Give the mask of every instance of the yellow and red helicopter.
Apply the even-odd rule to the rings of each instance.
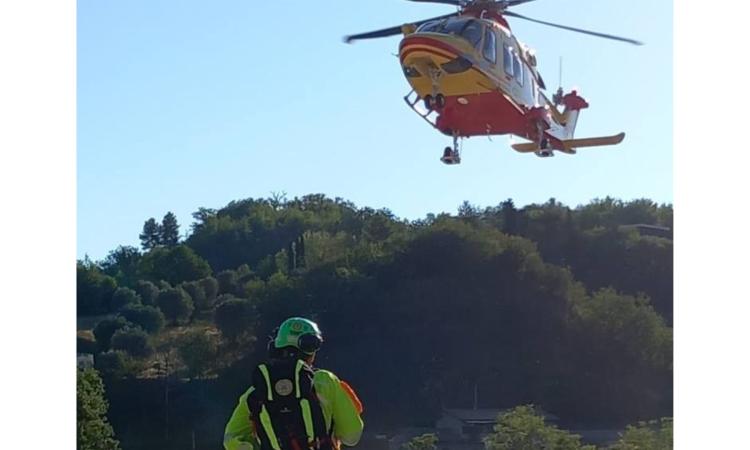
[[[508,10],[512,7],[535,0],[409,0],[417,2],[436,3],[457,6],[456,12],[403,25],[344,37],[345,42],[404,34],[399,46],[399,57],[403,72],[413,90],[403,98],[409,106],[436,129],[453,138],[453,146],[445,148],[441,161],[447,164],[460,164],[459,146],[461,139],[469,137],[511,134],[532,142],[514,144],[511,148],[523,153],[533,153],[541,157],[554,156],[554,150],[574,155],[577,148],[619,144],[624,138],[624,132],[612,136],[578,139],[573,137],[579,113],[590,105],[574,90],[564,95],[562,87],[549,99],[544,92],[546,85],[537,70],[537,61],[533,50],[518,40],[512,33],[505,17],[512,17],[590,35],[641,45],[635,40],[533,19]]]

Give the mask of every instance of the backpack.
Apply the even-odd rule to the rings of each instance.
[[[261,450],[333,450],[331,434],[326,428],[322,409],[314,388],[313,381],[314,373],[312,368],[302,360],[292,358],[279,360],[257,366],[252,375],[254,389],[248,397],[247,401],[257,434],[261,442]]]

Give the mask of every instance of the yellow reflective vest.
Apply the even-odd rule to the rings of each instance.
[[[326,428],[330,430],[333,422],[333,438],[348,446],[355,446],[359,441],[363,428],[363,422],[361,418],[362,406],[352,388],[330,371],[318,370],[314,373],[313,384],[323,410]],[[255,389],[251,387],[240,396],[238,404],[235,409],[225,428],[224,439],[223,443],[226,450],[260,450],[260,441],[256,434],[247,401],[248,395]]]

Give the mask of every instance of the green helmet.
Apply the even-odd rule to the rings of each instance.
[[[323,341],[322,333],[316,323],[308,319],[297,317],[293,317],[284,321],[278,329],[274,342],[274,348],[294,347],[306,354],[313,354],[319,349]]]

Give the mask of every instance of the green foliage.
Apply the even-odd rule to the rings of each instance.
[[[621,436],[617,443],[608,448],[611,450],[673,450],[673,422],[672,418],[663,418],[658,421],[642,422],[635,426],[629,425]]]
[[[570,326],[571,348],[586,349],[571,353],[569,362],[579,369],[576,373],[576,394],[567,400],[585,410],[595,410],[604,416],[625,420],[630,417],[642,417],[657,414],[663,403],[669,402],[669,397],[664,397],[664,392],[671,393],[672,373],[672,330],[666,326],[663,319],[653,309],[646,298],[622,295],[610,289],[597,291],[593,296],[577,300],[573,306]]]
[[[156,305],[156,301],[159,293],[159,288],[153,283],[149,281],[145,280],[138,280],[135,285],[134,289],[141,298],[144,305],[152,306]]]
[[[196,305],[197,308],[206,310],[212,308],[216,301],[219,291],[219,286],[218,282],[215,278],[211,277],[207,277],[202,279],[198,281],[205,295],[205,305]]]
[[[234,295],[238,289],[238,278],[237,273],[233,270],[226,269],[218,273],[216,277],[218,285],[218,294],[221,295],[230,294]]]
[[[108,306],[111,298],[117,287],[117,283],[113,277],[104,274],[93,264],[79,261],[77,264],[77,314],[81,316],[102,314],[108,312]]]
[[[164,280],[175,286],[181,282],[197,280],[211,275],[211,269],[206,261],[201,258],[191,249],[184,245],[178,245],[174,247],[158,247],[143,256],[140,263],[139,269],[142,276],[153,281]]]
[[[141,303],[141,299],[139,295],[133,289],[121,287],[116,290],[112,296],[110,304],[110,309],[113,311],[119,311],[125,307],[129,306],[140,305]]]
[[[572,209],[555,200],[519,207],[511,199],[484,209],[466,202],[457,215],[439,214],[409,223],[394,217],[391,211],[357,207],[350,202],[315,194],[290,200],[282,198],[239,200],[217,210],[201,209],[186,244],[170,249],[162,246],[141,257],[139,274],[171,292],[181,283],[203,316],[214,306],[214,320],[227,340],[245,344],[241,339],[267,335],[282,319],[294,315],[315,318],[323,327],[326,339],[320,363],[333,362],[355,380],[373,415],[395,426],[430,424],[441,411],[441,402],[448,407],[472,404],[477,389],[481,408],[533,402],[568,420],[595,426],[671,415],[672,370],[671,325],[672,297],[672,238],[648,235],[649,228],[622,227],[636,223],[671,226],[672,207],[647,201],[598,200]],[[181,247],[189,247],[218,271],[215,280],[208,273],[183,275],[166,257]],[[211,373],[229,357],[253,362],[265,356],[263,349],[248,345],[230,345],[210,369],[197,368],[194,373]],[[394,386],[393,395],[384,398],[377,386]]]
[[[140,327],[147,332],[151,334],[156,334],[164,327],[165,321],[165,316],[157,307],[141,305],[128,305],[120,311],[120,315],[130,322]]]
[[[124,351],[115,351],[111,350],[106,352],[100,353],[95,356],[95,367],[104,379],[119,379],[128,374],[127,355]]]
[[[153,249],[160,245],[161,238],[160,227],[154,218],[149,218],[144,224],[143,229],[139,237],[141,241],[141,246],[144,251],[148,251]]]
[[[183,283],[179,286],[190,296],[194,306],[198,310],[205,310],[209,309],[213,305],[208,304],[206,294],[200,281],[189,282]]]
[[[149,342],[147,333],[139,327],[127,327],[117,330],[111,338],[111,345],[114,350],[122,350],[135,357],[147,357],[153,353],[153,348]]]
[[[157,299],[157,303],[159,308],[163,313],[166,319],[170,320],[173,325],[175,325],[190,318],[194,310],[194,306],[191,298],[182,288],[171,288],[161,291]]]
[[[128,326],[131,325],[124,317],[119,316],[112,318],[105,318],[97,324],[93,330],[94,335],[100,351],[105,351],[109,349],[111,345],[111,339],[115,332]]]
[[[255,309],[250,301],[226,295],[221,297],[215,312],[214,319],[216,326],[225,338],[231,341],[235,341],[240,337],[254,329],[255,324],[257,320],[257,314]]]
[[[189,377],[199,377],[207,372],[210,368],[214,366],[217,355],[219,340],[217,335],[206,330],[195,330],[188,333],[181,338],[177,346],[177,349],[181,359],[187,367]]]
[[[176,246],[179,242],[179,226],[175,215],[171,212],[167,212],[167,214],[163,217],[161,225],[159,228],[159,244],[169,247]]]
[[[484,441],[486,450],[536,450],[540,449],[555,450],[595,450],[594,446],[581,446],[580,437],[546,424],[543,417],[535,412],[531,406],[519,406],[508,412],[500,415],[494,428],[494,432],[487,436]]]
[[[120,450],[119,443],[115,438],[114,432],[106,417],[108,406],[104,393],[104,387],[101,379],[95,369],[77,369],[77,450]]]
[[[126,286],[130,287],[134,286],[138,278],[138,267],[141,256],[140,252],[137,248],[130,246],[120,246],[115,250],[110,252],[106,258],[100,264],[101,268],[104,273],[113,277],[119,286]]]
[[[437,448],[438,438],[435,434],[427,433],[413,438],[408,442],[402,445],[402,450],[436,450]]]

